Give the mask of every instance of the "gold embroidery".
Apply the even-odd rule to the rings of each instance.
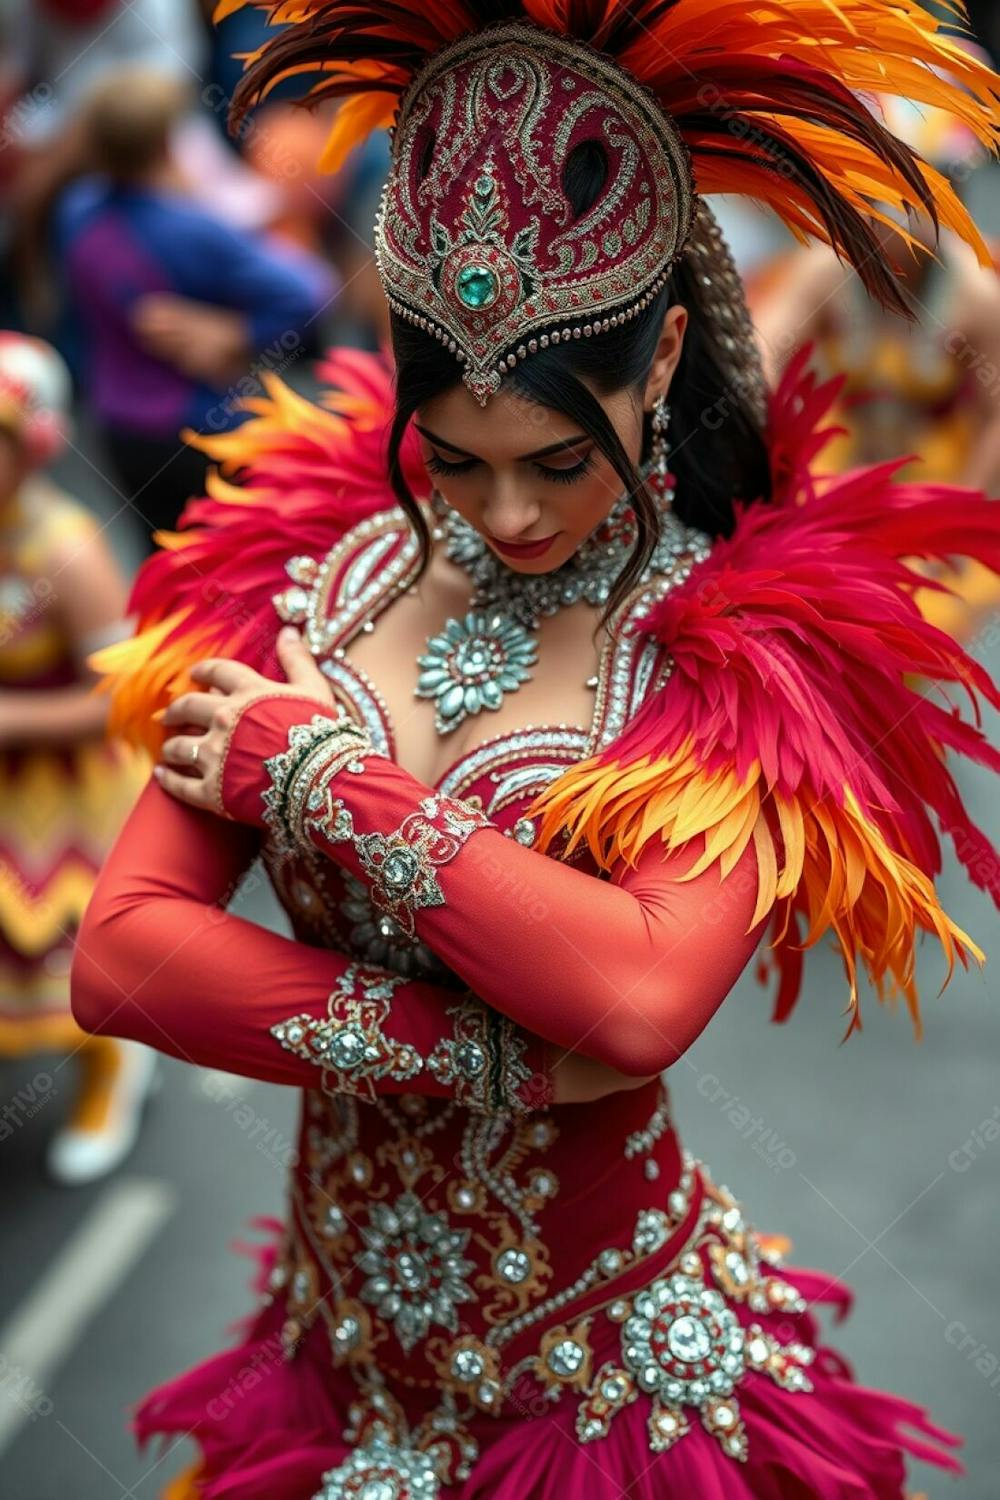
[[[327,819],[321,826],[331,840],[346,839],[353,830],[350,815],[341,803],[331,801],[327,788],[338,771],[346,767],[356,772],[364,771],[364,755],[372,753],[370,741],[364,729],[346,716],[334,717],[328,714],[314,714],[309,723],[289,726],[286,749],[266,759],[263,764],[270,784],[262,793],[263,821],[272,833],[279,847],[289,855],[298,847],[311,847],[303,821],[306,809]]]
[[[412,1046],[387,1038],[381,1028],[390,1016],[392,992],[402,981],[401,977],[355,963],[347,968],[329,997],[327,1017],[320,1019],[303,1012],[271,1026],[270,1031],[284,1048],[323,1069],[323,1089],[336,1093],[362,1093],[375,1097],[374,1082],[387,1077],[402,1082],[418,1074],[424,1061]]]
[[[523,1034],[507,1018],[492,1010],[473,996],[447,1012],[454,1020],[453,1037],[440,1039],[427,1059],[427,1068],[438,1081],[453,1088],[456,1101],[483,1113],[526,1113],[529,1107],[523,1098],[521,1089],[533,1079],[523,1060],[525,1045]]]

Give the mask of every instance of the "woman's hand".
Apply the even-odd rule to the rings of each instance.
[[[181,693],[160,715],[160,723],[194,732],[177,733],[165,740],[160,752],[163,763],[154,767],[153,774],[166,791],[185,803],[228,817],[221,798],[221,779],[228,743],[243,711],[259,698],[283,695],[312,698],[326,709],[333,705],[332,690],[295,627],[284,627],[277,636],[277,656],[286,678],[285,684],[265,677],[240,661],[213,657],[194,664],[190,675],[205,686],[205,691]]]

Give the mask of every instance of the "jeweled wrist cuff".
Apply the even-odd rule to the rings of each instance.
[[[372,753],[371,743],[365,728],[344,714],[337,718],[316,713],[308,724],[292,725],[288,732],[288,747],[263,763],[270,785],[260,794],[264,807],[263,820],[281,846],[291,849],[310,846],[307,819],[320,823],[328,836],[335,839],[349,837],[352,831],[350,815],[339,800],[330,798],[329,784],[338,772],[346,767],[357,773],[364,771],[364,756]]]
[[[356,961],[348,966],[328,999],[326,1016],[294,1015],[271,1026],[270,1031],[282,1047],[323,1070],[322,1087],[326,1093],[376,1097],[375,1083],[386,1078],[403,1084],[425,1069],[451,1092],[455,1101],[476,1112],[493,1115],[521,1115],[551,1103],[551,1089],[538,1090],[537,1080],[525,1064],[526,1038],[513,1023],[472,996],[447,1011],[454,1023],[451,1037],[440,1039],[426,1059],[414,1046],[386,1035],[394,992],[406,980],[375,966]],[[534,1087],[530,1094],[524,1088],[530,1082]]]
[[[327,1017],[317,1018],[306,1013],[289,1017],[270,1028],[271,1034],[288,1050],[322,1068],[326,1092],[375,1096],[374,1082],[386,1078],[404,1082],[418,1074],[424,1061],[414,1047],[387,1037],[382,1028],[390,1017],[392,994],[403,978],[356,962],[348,967],[328,999]]]

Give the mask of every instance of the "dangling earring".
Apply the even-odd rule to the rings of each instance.
[[[673,480],[668,467],[670,448],[667,437],[672,412],[663,393],[657,398],[652,408],[652,439],[649,459],[642,477],[646,478],[658,500],[668,500],[673,488]]]
[[[444,522],[451,512],[451,508],[436,485],[432,489],[429,497],[429,501],[434,520],[432,534],[435,541],[440,541],[444,535]]]

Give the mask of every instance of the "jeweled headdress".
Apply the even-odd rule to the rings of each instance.
[[[978,231],[945,178],[889,130],[868,102],[887,94],[945,108],[991,148],[995,145],[998,78],[913,0],[797,0],[757,5],[740,0],[432,0],[411,9],[391,0],[222,0],[220,17],[253,2],[283,28],[252,57],[234,103],[237,118],[291,74],[312,75],[305,102],[342,98],[322,165],[336,171],[350,149],[381,125],[393,132],[392,162],[376,225],[376,254],[390,306],[446,344],[463,366],[463,379],[483,405],[509,368],[549,342],[595,336],[642,311],[681,255],[691,255],[710,323],[732,376],[762,399],[762,382],[741,291],[702,194],[739,193],[769,204],[799,236],[828,240],[880,301],[906,309],[872,221],[915,208],[950,227],[990,259]],[[598,200],[574,223],[561,175],[577,146],[600,141],[609,167]]]
[[[385,186],[374,235],[377,261],[392,309],[444,339],[463,364],[465,381],[482,402],[498,388],[509,350],[521,357],[553,338],[588,336],[641,310],[661,287],[690,233],[693,203],[689,166],[683,143],[654,99],[610,61],[537,27],[515,23],[469,35],[438,54],[412,83],[399,106],[391,173]],[[562,181],[563,168],[578,145],[599,139],[608,157],[607,190],[575,223]]]

